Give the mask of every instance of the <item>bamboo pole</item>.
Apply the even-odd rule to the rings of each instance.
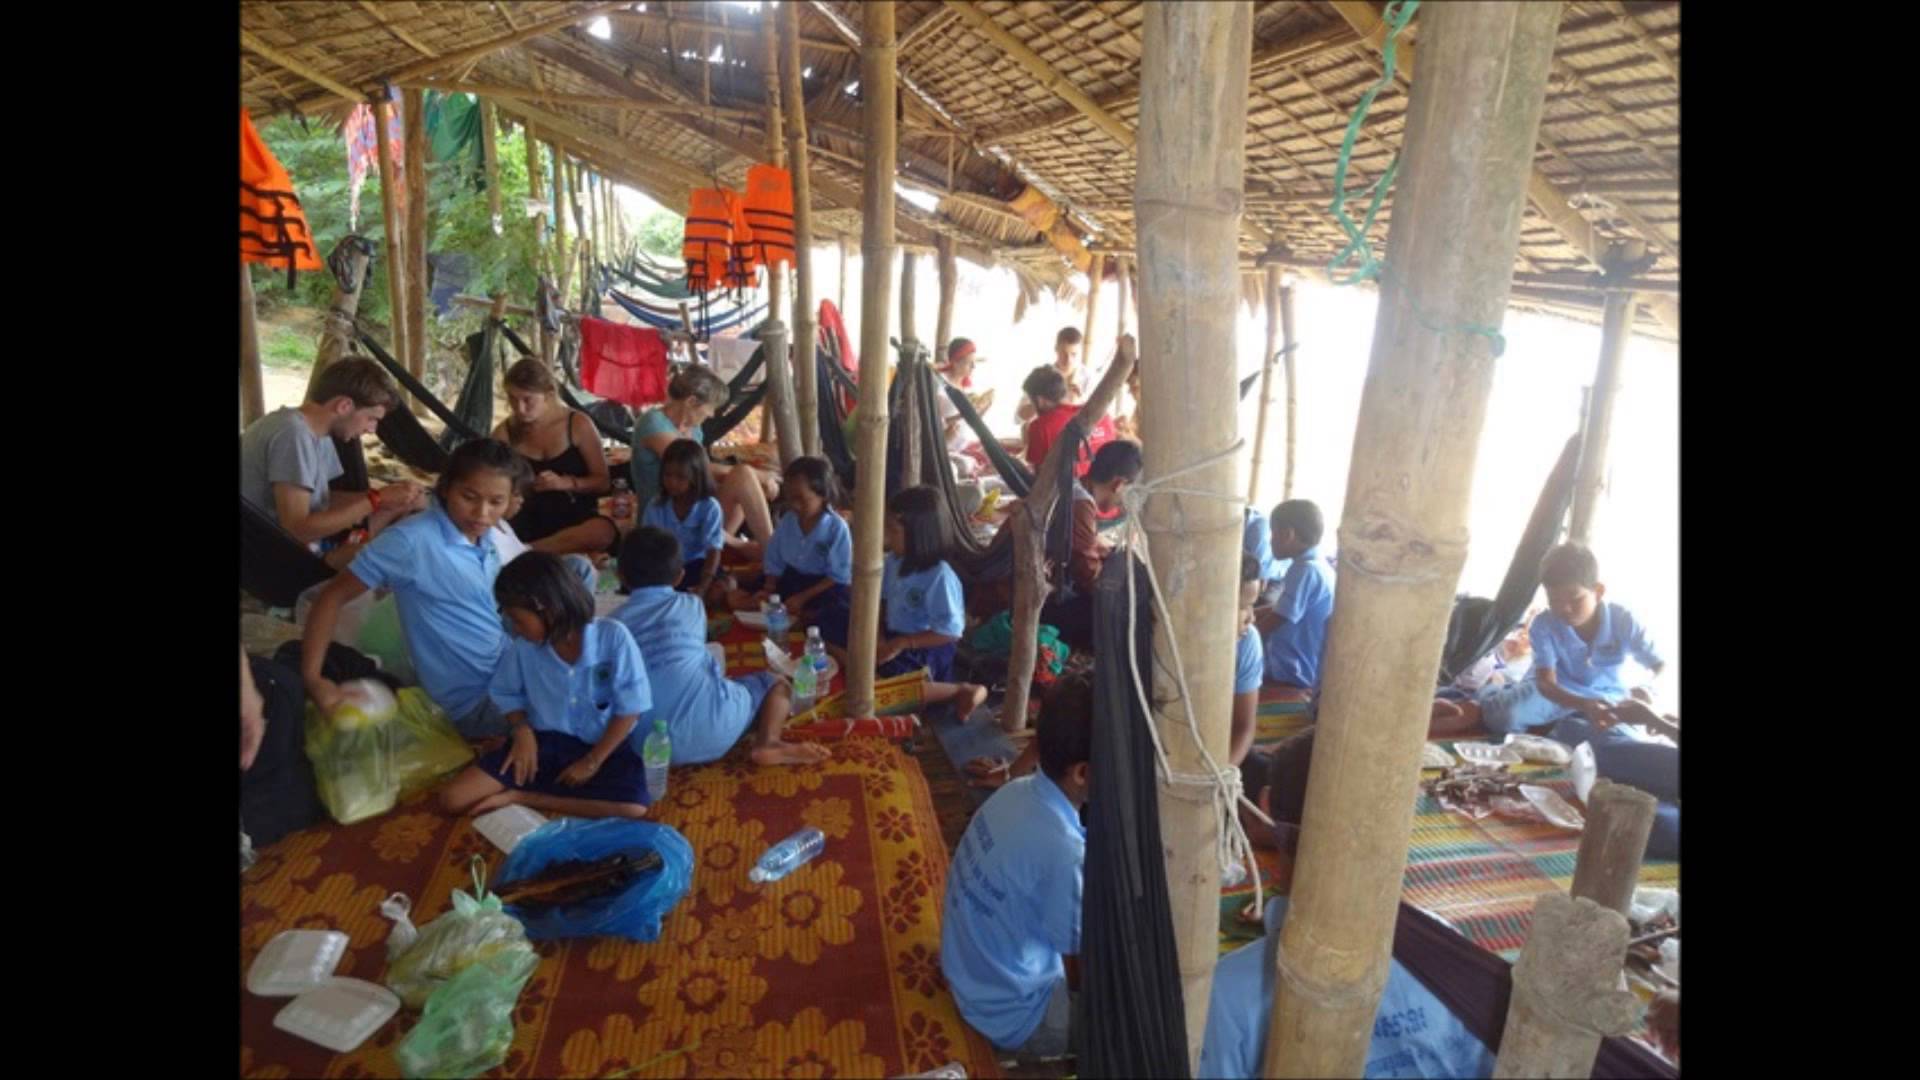
[[[919,346],[915,316],[916,301],[917,255],[910,249],[902,249],[900,275],[900,359],[895,378],[910,377],[912,366],[917,360]],[[901,474],[903,487],[912,487],[922,482],[921,440],[918,436],[920,404],[916,380],[909,378],[902,386],[903,456]]]
[[[583,22],[625,5],[621,0],[612,0],[583,8],[576,8],[555,17],[530,24],[505,35],[439,57],[428,57],[388,73],[381,81],[399,83],[419,78],[437,70],[456,69],[472,61],[476,61],[500,50]]]
[[[1129,304],[1131,289],[1128,262],[1125,257],[1115,256],[1117,300],[1116,339],[1128,333]]]
[[[1294,312],[1295,287],[1284,283],[1279,292],[1286,401],[1286,436],[1283,487],[1283,500],[1293,499],[1297,441],[1297,376],[1298,342]]]
[[[362,296],[372,256],[372,247],[364,238],[350,234],[341,241],[345,248],[348,277],[346,282],[336,281],[332,299],[323,326],[308,384],[310,389],[326,367],[350,351],[354,338],[355,317]]]
[[[549,147],[554,163],[554,184],[553,199],[555,222],[555,245],[554,255],[557,290],[564,303],[571,304],[571,287],[574,261],[569,240],[569,218],[571,199],[568,186],[569,167],[561,148],[550,142]]]
[[[497,137],[497,116],[489,99],[481,96],[478,100],[481,119],[483,158],[487,187],[489,212],[493,231],[496,236],[501,235],[504,223],[502,206]]]
[[[243,429],[264,416],[264,382],[257,326],[257,313],[249,266],[244,260],[240,265],[241,276],[240,287],[241,352],[240,360],[241,404],[241,425]]]
[[[1252,38],[1252,3],[1146,5],[1143,9],[1139,156],[1135,193],[1139,230],[1141,355],[1155,358],[1141,367],[1143,400],[1156,402],[1139,415],[1147,479],[1179,473],[1176,492],[1153,494],[1140,513],[1167,610],[1153,631],[1156,666],[1172,668],[1171,639],[1177,639],[1189,698],[1156,674],[1155,719],[1170,771],[1192,774],[1206,770],[1189,717],[1213,762],[1228,762],[1237,589],[1243,517],[1237,503],[1238,394],[1235,373],[1235,309],[1239,301],[1238,238],[1241,231],[1248,71]],[[1163,777],[1158,802],[1165,835],[1169,896],[1180,964],[1190,1065],[1197,1064],[1218,944],[1220,870],[1216,847],[1218,824],[1211,800],[1198,788],[1169,789]]]
[[[523,137],[529,188],[529,198],[535,202],[544,202],[543,169],[539,147],[532,124],[523,122]],[[551,265],[547,245],[547,226],[544,212],[535,217],[535,269],[537,278],[551,275]],[[549,347],[545,322],[535,317],[534,330],[537,354],[551,363],[552,352]]]
[[[411,355],[407,334],[406,269],[403,215],[399,203],[399,172],[391,161],[390,144],[392,110],[389,96],[383,93],[375,99],[373,106],[379,145],[377,154],[380,182],[390,309],[390,352],[406,364]]]
[[[1265,347],[1262,359],[1259,406],[1249,473],[1247,499],[1252,506],[1260,506],[1260,481],[1265,459],[1268,431],[1275,391],[1273,371],[1280,349],[1280,306],[1279,302],[1281,267],[1270,262],[1264,269],[1264,300],[1266,319]]]
[[[952,338],[952,327],[957,285],[957,262],[953,237],[941,233],[936,239],[937,263],[939,293],[933,354],[936,362],[944,361]]]
[[[1262,1074],[1275,1077],[1359,1075],[1365,1067],[1377,1005],[1386,979],[1414,806],[1413,794],[1453,592],[1467,554],[1467,518],[1475,460],[1494,371],[1494,331],[1504,310],[1561,5],[1463,2],[1425,7],[1419,32],[1424,61],[1410,91],[1404,153],[1368,374],[1356,428],[1339,542],[1340,580],[1322,667],[1319,716],[1289,912],[1280,941],[1280,979]]]
[[[837,239],[839,255],[838,274],[837,305],[843,317],[847,314],[847,286],[848,266],[850,259],[850,244],[847,236],[843,232]]]
[[[405,221],[407,359],[407,369],[415,379],[424,382],[428,349],[426,310],[429,301],[427,282],[427,197],[428,193],[426,129],[424,114],[424,92],[417,90],[403,90],[407,211]],[[417,399],[411,404],[417,414],[426,415],[426,406]]]
[[[1630,927],[1625,916],[1591,900],[1548,891],[1535,902],[1528,939],[1513,969],[1512,997],[1493,1074],[1495,1078],[1586,1078],[1592,1074],[1602,1035],[1620,1035],[1631,1029],[1638,1009],[1637,997],[1619,986]]]
[[[820,453],[817,361],[817,311],[814,297],[812,212],[806,117],[799,47],[799,5],[789,3],[780,12],[780,29],[785,47],[781,74],[784,88],[782,101],[787,113],[788,156],[793,188],[796,264],[793,315],[795,394],[802,452],[812,457]]]
[[[771,413],[782,467],[804,453],[800,416],[795,402],[789,328],[783,317],[787,315],[787,262],[769,259],[767,267],[768,320],[760,335],[767,351],[767,411]],[[777,167],[787,167],[787,155],[783,132],[778,43],[772,10],[763,7],[760,30],[766,111],[766,160]],[[763,437],[768,428],[763,419]]]
[[[888,318],[894,233],[895,196],[892,183],[897,143],[895,124],[897,89],[894,1],[862,4],[861,66],[862,116],[868,151],[862,182],[863,208],[862,239],[863,279],[859,374],[860,391],[854,535],[853,594],[847,680],[847,715],[858,718],[872,714],[881,585],[887,427]]]
[[[1605,485],[1605,474],[1613,409],[1620,381],[1620,371],[1631,329],[1636,299],[1632,292],[1607,292],[1602,321],[1602,346],[1583,431],[1582,448],[1576,476],[1569,534],[1572,541],[1590,545],[1600,497]],[[1616,245],[1604,256],[1610,269],[1623,267],[1644,255],[1644,243],[1636,242],[1629,245]]]
[[[1570,895],[1587,898],[1624,916],[1630,912],[1632,898],[1658,806],[1656,797],[1631,787],[1600,778],[1588,794],[1586,823],[1581,838]]]
[[[1099,296],[1102,283],[1106,256],[1104,252],[1094,251],[1091,256],[1088,272],[1088,293],[1081,353],[1084,367],[1090,368],[1095,353],[1094,340]]]

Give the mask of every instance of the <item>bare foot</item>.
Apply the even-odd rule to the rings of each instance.
[[[963,721],[971,716],[986,701],[989,692],[986,686],[975,684],[961,684],[957,689],[953,703],[958,715]]]
[[[828,760],[831,756],[830,748],[817,743],[807,743],[795,744],[782,741],[756,745],[750,752],[751,759],[758,765],[787,765],[810,764]]]
[[[517,792],[510,790],[503,790],[485,798],[474,804],[467,812],[469,817],[476,817],[500,808],[514,804],[517,800]]]
[[[976,777],[985,777],[995,773],[1007,771],[1009,764],[1005,759],[994,757],[978,757],[967,762],[964,767],[969,776]]]

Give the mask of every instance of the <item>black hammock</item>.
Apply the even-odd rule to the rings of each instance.
[[[397,407],[388,410],[376,429],[379,439],[408,466],[430,473],[444,472],[449,454],[408,409]],[[456,411],[447,407],[401,365],[362,327],[356,327],[356,336],[360,342],[397,382],[446,424],[447,433],[457,435],[456,444],[484,437],[484,432],[476,430]]]
[[[242,496],[241,502],[241,588],[271,607],[292,608],[303,591],[334,576],[334,570],[308,547],[282,528],[273,514],[264,511]]]

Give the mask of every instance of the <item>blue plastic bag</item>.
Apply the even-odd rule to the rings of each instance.
[[[593,861],[619,854],[638,855],[655,850],[664,863],[659,870],[643,874],[622,891],[597,901],[529,914],[511,905],[505,910],[523,923],[528,939],[536,941],[599,936],[616,936],[647,943],[658,939],[663,918],[689,890],[695,859],[690,843],[672,827],[653,822],[622,819],[589,820],[564,818],[553,820],[521,840],[495,877],[496,891],[513,882],[537,876],[550,865],[576,860]]]

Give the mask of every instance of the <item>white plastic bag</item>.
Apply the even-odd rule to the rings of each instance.
[[[1597,765],[1590,742],[1584,742],[1573,750],[1568,767],[1568,773],[1576,794],[1583,805],[1588,802],[1591,790],[1597,780]]]

